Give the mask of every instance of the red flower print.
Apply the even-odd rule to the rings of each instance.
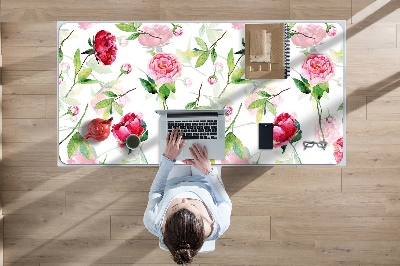
[[[120,147],[124,147],[126,140],[126,139],[130,134],[134,134],[140,137],[142,136],[142,135],[145,131],[144,122],[143,124],[142,118],[134,113],[129,113],[123,116],[118,124],[113,124],[111,132],[112,132],[115,139],[117,140]]]
[[[94,40],[95,57],[96,55],[97,60],[101,61],[104,65],[110,65],[115,61],[116,57],[117,48],[116,41],[116,37],[109,32],[105,31],[106,30],[102,30],[98,32],[97,33]]]
[[[296,121],[294,117],[287,113],[281,113],[281,114],[276,117],[275,116],[273,131],[273,144],[275,148],[278,147],[283,146],[289,143],[289,141],[293,139],[293,138],[296,134],[298,129],[297,128],[295,124],[295,120]]]

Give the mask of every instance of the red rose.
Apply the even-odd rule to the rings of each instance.
[[[275,117],[273,131],[273,141],[274,147],[278,147],[283,146],[289,143],[289,142],[296,134],[298,129],[297,128],[295,124],[295,120],[296,121],[294,117],[287,113],[281,113],[279,116]]]
[[[343,156],[343,137],[340,137],[334,144],[333,142],[334,151],[333,156],[334,154],[335,160],[338,163],[342,160]]]
[[[98,32],[97,33],[94,40],[95,57],[99,60],[105,65],[110,65],[115,61],[116,57],[117,46],[116,45],[116,37],[109,32],[105,31],[106,30],[102,30]]]
[[[120,147],[123,147],[125,145],[126,139],[130,134],[134,134],[140,137],[141,137],[145,130],[142,119],[141,117],[133,113],[128,113],[122,117],[120,123],[116,124],[115,123],[112,127],[111,133],[112,132],[114,137],[118,142]]]

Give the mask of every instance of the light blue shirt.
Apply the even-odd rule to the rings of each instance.
[[[213,168],[209,174],[205,175],[199,175],[184,177],[178,177],[167,180],[168,175],[174,166],[174,162],[162,155],[160,162],[159,169],[157,173],[150,189],[148,204],[143,218],[144,224],[149,231],[159,238],[163,238],[162,233],[162,224],[167,209],[170,203],[179,193],[186,192],[190,192],[194,193],[202,200],[209,210],[212,216],[213,222],[213,228],[211,233],[206,240],[214,240],[220,237],[229,227],[232,208],[231,200],[226,192],[219,172],[217,168]]]

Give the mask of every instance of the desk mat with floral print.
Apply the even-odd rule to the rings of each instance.
[[[344,164],[344,155],[345,92],[344,85],[344,30],[340,23],[306,22],[288,22],[290,38],[290,76],[284,80],[249,80],[244,77],[244,23],[155,22],[149,23],[131,22],[121,23],[103,22],[91,23],[87,22],[77,23],[68,22],[61,25],[58,34],[59,41],[58,58],[59,160],[64,164],[159,164],[159,117],[154,111],[158,109],[227,109],[226,118],[225,159],[212,162],[218,164],[263,164],[267,165],[288,164]],[[258,150],[258,123],[273,123],[273,150]],[[125,146],[126,137],[132,134],[139,135],[141,142],[139,148],[132,151]],[[92,135],[94,130],[99,130],[101,125],[102,135]],[[88,133],[88,123],[95,119],[95,123],[89,126],[92,133]],[[303,142],[311,143],[306,148]]]

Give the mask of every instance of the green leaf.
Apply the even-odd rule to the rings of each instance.
[[[256,124],[259,124],[261,122],[263,114],[263,112],[265,108],[265,106],[263,107],[258,109],[256,116]]]
[[[200,29],[199,31],[199,35],[200,39],[204,34],[205,30],[205,25],[203,24]]]
[[[242,49],[236,52],[234,53],[237,54],[245,54],[245,49]]]
[[[182,52],[182,53],[183,56],[187,56],[192,58],[200,56],[203,52],[204,51],[184,51],[186,52]]]
[[[83,139],[82,135],[78,132],[76,132],[71,138],[67,146],[68,159],[69,158],[71,158],[73,156],[80,146],[80,144]]]
[[[208,39],[211,44],[214,44],[216,42],[217,38],[214,30],[212,30],[207,28],[206,30],[206,34]]]
[[[93,47],[91,46],[93,46],[92,41],[92,39],[90,38],[88,38],[88,42],[89,46]]]
[[[75,75],[77,74],[81,67],[80,53],[80,49],[78,48],[75,53],[73,61],[75,71]]]
[[[231,48],[228,54],[227,60],[228,70],[228,72],[229,76],[232,72],[234,68],[235,64],[234,65],[234,60],[233,49]]]
[[[267,93],[268,92],[262,91],[258,91],[257,94],[263,97],[267,97],[268,98],[272,96]]]
[[[164,84],[171,92],[175,93],[176,91],[175,82],[171,82],[171,83]]]
[[[197,60],[195,67],[196,68],[197,68],[203,65],[207,60],[210,54],[210,51],[205,51],[207,52],[203,52],[199,57]]]
[[[234,84],[246,84],[253,83],[253,82],[252,80],[244,79],[238,79],[231,82]]]
[[[130,35],[126,40],[134,40],[138,38],[141,34],[142,33],[134,33]]]
[[[244,74],[245,73],[245,69],[243,68],[238,68],[232,72],[231,76],[231,80],[234,82],[240,80],[241,80],[241,78]]]
[[[302,135],[302,130],[299,130],[296,134],[294,138],[289,142],[292,143],[299,141],[300,139],[301,141]]]
[[[88,49],[85,51],[80,54],[86,54],[91,55],[95,54],[95,50],[93,48],[89,48],[91,49]]]
[[[318,84],[319,87],[326,92],[329,93],[329,83],[327,82],[323,83]]]
[[[245,48],[245,40],[246,39],[242,38],[242,44]]]
[[[282,154],[286,152],[285,151],[287,147],[287,145],[283,145],[282,147],[281,145],[282,153]]]
[[[106,96],[114,98],[118,96],[118,95],[111,91],[105,91],[102,93],[106,95]]]
[[[109,105],[104,108],[103,117],[104,120],[108,120],[110,116],[111,110],[112,105],[111,104]]]
[[[96,84],[100,83],[99,81],[90,79],[85,79],[80,81],[79,80],[79,84]]]
[[[338,111],[343,110],[343,104],[344,103],[340,104],[337,110]]]
[[[142,23],[138,22],[136,23],[134,23],[134,27],[137,29],[141,27]]]
[[[194,106],[195,108],[196,102],[191,102],[189,103],[185,106],[185,109],[192,109]]]
[[[147,140],[148,138],[148,130],[146,130],[142,136],[141,138],[140,136],[140,141],[143,142]]]
[[[250,109],[254,109],[262,107],[264,107],[265,103],[266,105],[267,99],[265,98],[260,99],[256,100],[251,103],[250,104],[247,108]]]
[[[267,101],[266,104],[266,106],[271,113],[271,115],[272,113],[275,117],[277,113],[276,110],[275,106],[271,103],[272,102]]]
[[[308,80],[302,76],[300,74],[301,79],[303,82],[304,83],[308,86],[309,84]]]
[[[313,87],[312,95],[318,99],[322,99],[321,98],[323,95],[325,91],[324,88],[321,87],[320,84],[318,84]]]
[[[59,62],[60,64],[63,59],[63,52],[61,48],[61,46],[60,46],[58,51],[59,53]]]
[[[114,100],[113,98],[107,98],[109,99],[105,99],[100,101],[96,104],[94,108],[97,109],[101,109],[107,107],[109,105],[111,105]]]
[[[302,81],[298,79],[294,78],[292,78],[295,83],[295,86],[296,84],[297,88],[299,88],[302,93],[309,94],[311,91],[307,85]]]
[[[233,148],[234,151],[237,156],[242,159],[244,158],[246,153],[245,152],[244,146],[243,145],[239,138],[238,139],[235,135],[235,138]]]
[[[101,74],[107,74],[112,73],[112,71],[110,67],[100,64],[96,61],[95,57],[93,57],[85,63],[90,68],[95,72]]]
[[[200,48],[204,50],[208,50],[208,46],[207,45],[201,38],[195,37],[196,43],[198,44]]]
[[[136,28],[134,23],[118,23],[120,24],[116,24],[116,27],[121,30],[127,32],[136,32],[137,30],[137,28]]]
[[[112,104],[112,106],[117,112],[120,116],[123,116],[123,110],[121,106],[122,105],[120,105],[115,101],[113,101]]]
[[[164,84],[159,88],[159,93],[161,93],[164,97],[165,101],[167,99],[170,94],[170,91],[168,87]]]
[[[146,75],[148,79],[148,80],[150,83],[155,85],[155,83],[154,79],[153,79],[147,75]]]
[[[81,69],[81,70],[78,74],[78,81],[79,83],[84,80],[87,80],[88,76],[90,75],[92,70],[89,68],[83,68],[85,69]]]
[[[139,78],[143,87],[150,93],[155,94],[157,93],[157,91],[150,82],[144,79],[140,78]]]
[[[82,141],[80,143],[80,148],[79,146],[80,151],[87,159],[91,159],[92,155],[91,146],[90,148],[89,142],[85,139],[82,138]]]
[[[215,49],[214,47],[211,51],[211,59],[214,64],[217,58],[217,54],[215,50]]]
[[[191,58],[190,57],[183,54],[183,51],[182,51],[178,49],[176,49],[176,53],[175,53],[179,61],[180,62],[184,64],[190,64],[191,60]]]
[[[232,148],[234,144],[236,137],[232,132],[230,132],[226,135],[225,140],[225,155],[227,155]]]

